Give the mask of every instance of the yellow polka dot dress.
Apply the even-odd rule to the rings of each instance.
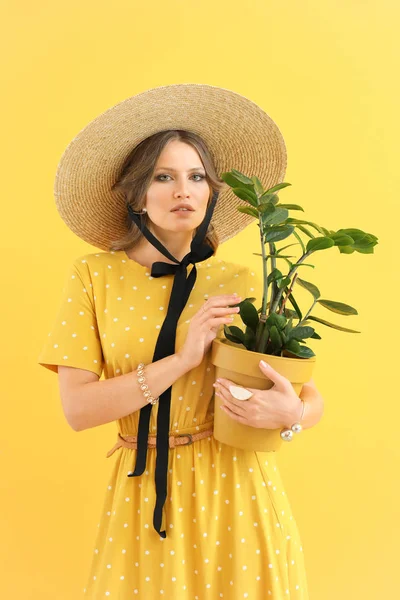
[[[308,595],[302,542],[280,474],[275,452],[251,452],[221,444],[211,435],[191,444],[169,449],[168,492],[164,507],[167,535],[164,539],[153,529],[153,513],[155,502],[155,448],[148,448],[146,470],[140,477],[128,477],[136,465],[136,449],[118,448],[110,457],[111,469],[93,549],[93,556],[82,598],[93,600],[169,599],[192,600],[266,600],[308,600]],[[174,275],[152,278],[149,269],[130,259],[124,251],[87,254],[74,260],[68,273],[57,316],[38,358],[39,364],[57,373],[57,365],[65,365],[88,370],[106,378],[117,377],[136,369],[138,363],[151,363],[159,331],[166,316]],[[235,292],[243,297],[257,297],[255,305],[260,307],[262,294],[261,281],[248,267],[218,259],[218,253],[197,266],[197,280],[177,325],[175,351],[179,351],[185,341],[190,320],[208,297]],[[215,374],[210,349],[201,364],[188,372],[172,385],[170,435],[198,432],[213,427]],[[117,433],[137,436],[140,410],[116,421]],[[151,410],[150,433],[156,435],[158,404]],[[244,326],[239,316],[235,315],[233,325]],[[115,446],[115,437],[105,452]]]

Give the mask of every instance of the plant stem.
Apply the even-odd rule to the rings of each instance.
[[[282,314],[284,310],[284,308],[288,298],[292,292],[295,282],[298,276],[298,273],[296,273],[293,278],[293,280],[291,283],[291,285],[283,301],[281,307],[278,312],[278,314]]]
[[[276,268],[275,247],[273,243],[269,243],[269,249],[271,261],[271,273]],[[273,303],[274,298],[278,290],[277,284],[275,280],[273,280],[272,283],[271,289],[270,308]]]
[[[302,255],[299,260],[295,263],[290,271],[287,276],[291,279],[291,278],[296,271],[298,267],[312,252],[313,251],[309,251]],[[271,307],[270,313],[275,312],[284,291],[284,287],[280,289],[276,297],[272,306]]]
[[[263,229],[261,223],[261,219],[259,219],[259,223],[261,244],[261,248],[263,259],[263,272],[264,286],[263,293],[262,308],[260,316],[260,321],[265,323],[267,316],[266,314],[268,298],[268,280],[267,261],[265,249],[264,244],[264,240]]]
[[[310,308],[306,314],[297,325],[298,326],[302,325],[307,319],[311,312],[317,302],[317,299],[314,299],[314,301]]]

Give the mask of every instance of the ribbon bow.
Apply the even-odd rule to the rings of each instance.
[[[128,211],[132,219],[140,229],[149,242],[163,254],[176,263],[154,262],[151,269],[151,276],[156,278],[173,274],[174,280],[166,316],[158,337],[153,358],[153,362],[173,354],[175,350],[176,329],[179,318],[186,304],[197,277],[196,263],[204,261],[213,255],[214,251],[209,245],[203,242],[210,222],[219,193],[215,192],[209,206],[205,217],[191,243],[191,251],[179,262],[145,226],[142,227],[139,218],[128,204]],[[157,419],[155,481],[156,493],[156,502],[153,517],[153,527],[165,539],[167,530],[161,531],[162,517],[162,512],[167,496],[167,482],[169,447],[169,436],[171,393],[172,385],[160,395]],[[143,475],[146,465],[150,416],[152,407],[150,403],[140,409],[137,443],[137,453],[135,469],[128,477]],[[187,268],[188,264],[193,264],[193,268],[187,278]]]

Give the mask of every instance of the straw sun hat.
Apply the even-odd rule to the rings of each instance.
[[[201,136],[209,148],[218,174],[235,169],[249,176],[257,175],[266,189],[283,181],[287,163],[286,149],[282,134],[272,119],[254,102],[231,90],[209,85],[184,83],[153,88],[128,98],[105,111],[85,126],[67,146],[57,167],[54,190],[57,208],[63,220],[72,231],[85,241],[103,250],[109,251],[111,242],[127,234],[126,203],[123,193],[111,190],[127,156],[137,144],[154,133],[169,129],[182,129],[191,131]],[[220,192],[211,221],[215,228],[220,243],[230,239],[254,220],[252,216],[237,211],[235,207],[247,204],[234,195],[230,187]]]

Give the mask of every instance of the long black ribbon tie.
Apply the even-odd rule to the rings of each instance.
[[[197,272],[195,263],[204,261],[213,255],[213,249],[204,241],[219,193],[215,191],[204,218],[192,240],[190,252],[179,262],[141,222],[140,218],[128,204],[127,208],[129,215],[142,232],[149,242],[168,258],[176,263],[154,262],[151,269],[151,276],[157,278],[166,275],[174,274],[174,280],[166,316],[158,337],[153,358],[153,362],[173,354],[175,350],[176,329],[179,318],[187,302],[197,277]],[[161,531],[163,509],[167,495],[167,483],[171,394],[172,385],[160,395],[157,419],[155,483],[156,491],[156,501],[153,516],[153,526],[162,538],[166,538],[166,530]],[[150,403],[140,409],[136,463],[134,472],[129,474],[128,477],[143,475],[146,465],[150,416],[152,407]],[[193,268],[187,278],[187,268],[188,264],[193,264]]]

